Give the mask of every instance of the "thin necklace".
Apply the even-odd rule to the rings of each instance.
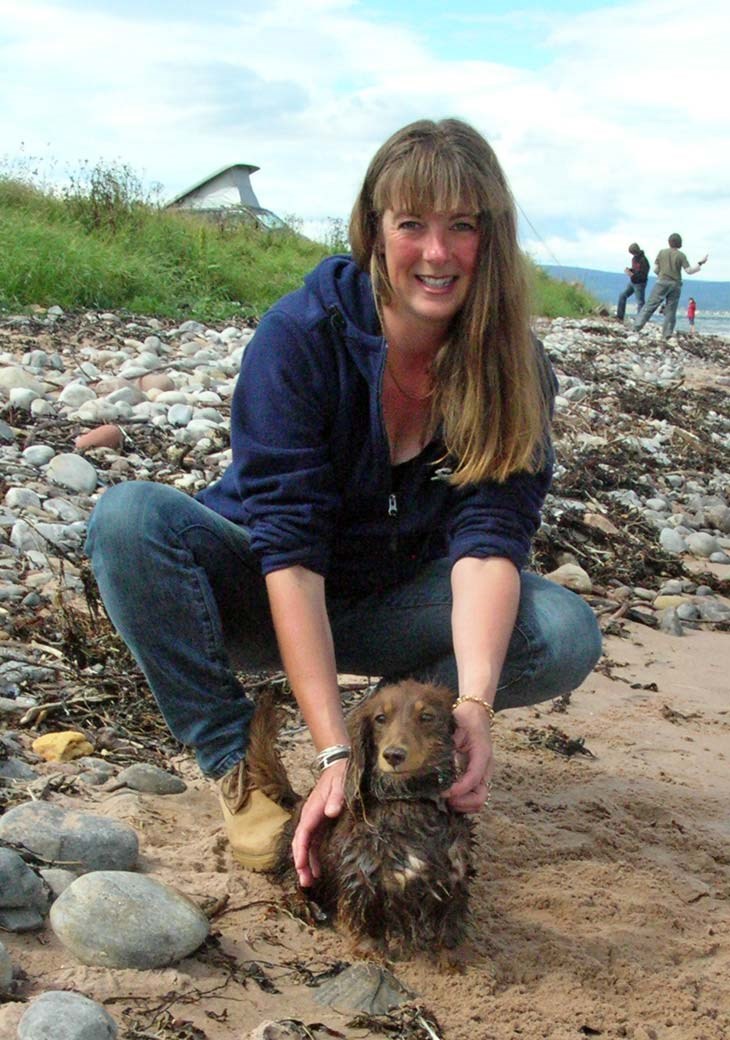
[[[423,402],[432,397],[435,389],[433,386],[426,394],[420,395],[413,394],[405,389],[398,380],[392,367],[386,358],[386,367],[395,386],[404,397],[415,402]]]

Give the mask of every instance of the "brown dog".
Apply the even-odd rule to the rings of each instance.
[[[361,949],[368,946],[390,956],[425,951],[437,954],[458,946],[465,937],[468,914],[469,879],[473,876],[471,823],[465,815],[450,810],[442,795],[455,780],[453,694],[447,689],[409,680],[380,689],[351,711],[347,721],[352,747],[346,778],[346,804],[341,814],[328,825],[319,847],[322,874],[307,894],[325,911],[335,915]],[[246,761],[251,781],[279,804],[289,807],[297,800],[273,746],[278,727],[273,703],[265,698],[256,709]],[[281,880],[294,878],[290,844],[298,817],[296,812],[283,838],[276,873]]]

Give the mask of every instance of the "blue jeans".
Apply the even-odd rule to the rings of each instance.
[[[617,317],[620,321],[624,319],[627,301],[632,295],[636,295],[637,314],[641,311],[645,302],[645,297],[646,283],[635,283],[629,282],[624,292],[619,295],[617,306]]]
[[[640,331],[649,320],[660,305],[664,302],[664,317],[662,331],[663,338],[668,339],[675,329],[677,308],[681,294],[682,283],[667,279],[658,279],[655,283],[649,298],[641,311],[634,326],[634,331]]]
[[[264,580],[249,544],[249,533],[176,489],[150,482],[127,482],[109,488],[98,502],[90,521],[86,546],[107,612],[142,669],[172,734],[194,749],[203,773],[219,778],[244,756],[253,706],[236,677],[234,668],[256,672],[281,669]],[[447,560],[428,563],[412,582],[357,600],[327,600],[339,672],[395,678],[406,674],[458,688],[452,642],[450,568]],[[579,596],[533,574],[523,573],[519,612],[501,677],[495,709],[533,704],[572,690],[582,682],[601,654],[601,636],[592,611]]]

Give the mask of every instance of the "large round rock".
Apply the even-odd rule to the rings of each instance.
[[[41,801],[25,802],[0,816],[0,838],[23,846],[52,865],[61,865],[78,873],[96,870],[129,870],[136,866],[139,844],[135,831],[125,823],[90,813],[69,810]]]
[[[77,993],[62,991],[48,991],[33,1001],[19,1022],[17,1035],[19,1040],[114,1040],[118,1035],[118,1026],[102,1006]]]
[[[59,940],[82,962],[89,965],[121,968],[152,969],[172,964],[191,954],[208,936],[209,922],[199,907],[182,894],[155,880],[132,872],[101,871],[84,875],[71,884],[58,898],[51,909],[50,923]]]

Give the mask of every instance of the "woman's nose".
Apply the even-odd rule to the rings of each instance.
[[[448,248],[445,233],[439,229],[431,229],[428,234],[424,247],[424,259],[433,262],[444,262],[448,257]]]

